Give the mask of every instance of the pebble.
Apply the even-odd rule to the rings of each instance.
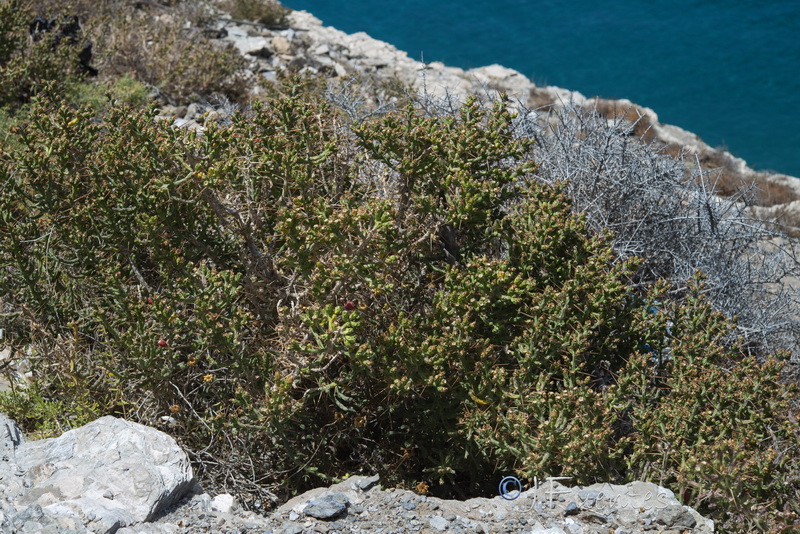
[[[655,518],[655,522],[668,528],[694,528],[696,525],[696,520],[684,507],[677,505],[670,505],[658,511]]]
[[[346,495],[340,492],[334,492],[312,500],[307,504],[303,511],[305,515],[319,519],[332,519],[341,515],[346,511],[349,504],[349,501]]]
[[[600,492],[591,490],[583,490],[578,493],[578,497],[584,502],[587,507],[593,507],[596,503],[596,502],[600,495]]]
[[[445,518],[437,516],[430,519],[429,524],[434,528],[440,531],[448,530],[449,526],[449,522]]]
[[[211,510],[223,513],[230,513],[239,507],[236,498],[229,494],[220,494],[213,498],[210,503]]]
[[[272,48],[276,54],[287,55],[291,53],[291,43],[287,38],[280,36],[273,37],[271,42]]]
[[[358,480],[354,484],[357,488],[363,491],[367,491],[379,483],[380,477],[376,475],[369,477],[358,477]]]
[[[284,527],[277,532],[280,534],[300,534],[304,531],[302,525],[295,523],[290,523],[283,526]]]

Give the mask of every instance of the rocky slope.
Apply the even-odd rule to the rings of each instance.
[[[600,484],[585,488],[569,488],[557,480],[547,480],[510,501],[502,498],[448,501],[397,489],[383,489],[375,477],[354,477],[329,488],[321,488],[297,497],[266,517],[240,509],[231,495],[210,496],[195,484],[184,452],[166,435],[156,430],[107,417],[55,439],[27,443],[14,423],[0,416],[0,529],[4,532],[271,532],[280,533],[323,532],[498,532],[565,533],[713,532],[713,523],[678,502],[669,490],[647,483],[637,482],[622,486]],[[250,74],[263,86],[277,79],[279,71],[291,70],[338,80],[354,73],[390,84],[392,79],[429,94],[460,99],[471,93],[492,94],[503,91],[529,108],[557,107],[571,101],[594,107],[611,116],[620,115],[637,124],[637,132],[668,150],[693,154],[701,166],[722,168],[720,190],[730,192],[753,180],[762,191],[758,205],[751,208],[758,217],[782,222],[792,231],[800,232],[800,180],[785,175],[756,173],[741,160],[710,147],[692,133],[659,122],[655,112],[629,102],[588,99],[579,93],[554,87],[538,87],[520,73],[498,65],[469,70],[415,61],[394,47],[361,33],[350,35],[326,26],[307,12],[293,12],[289,28],[275,29],[231,19],[220,12],[210,30],[220,46],[231,44],[250,60]],[[165,108],[161,111],[179,126],[201,129],[217,110],[199,103],[183,108]]]
[[[250,62],[250,74],[262,85],[276,80],[280,71],[289,71],[335,79],[354,74],[391,84],[396,82],[433,96],[448,97],[459,100],[471,94],[495,95],[501,91],[530,109],[546,109],[572,102],[594,108],[610,118],[622,117],[636,124],[635,133],[673,154],[684,153],[690,165],[694,162],[707,170],[716,169],[711,178],[722,195],[730,195],[755,183],[757,191],[752,212],[757,218],[779,222],[791,234],[800,235],[800,179],[782,174],[756,172],[743,160],[727,152],[710,147],[694,134],[675,126],[660,123],[654,111],[625,100],[590,99],[577,92],[550,86],[538,87],[521,73],[497,64],[468,70],[447,66],[439,62],[423,63],[412,59],[404,52],[387,43],[374,39],[362,32],[350,34],[323,25],[319,19],[304,11],[296,11],[289,15],[289,28],[275,29],[248,22],[231,20],[226,14],[219,12],[214,16],[210,33],[221,43],[232,43]],[[193,120],[204,110],[196,108],[193,113],[169,108],[168,113],[180,115],[180,124],[194,126]]]
[[[318,533],[468,533],[595,534],[713,532],[714,524],[691,508],[680,505],[671,491],[650,483],[636,482],[625,485],[596,484],[585,488],[562,486],[563,479],[546,479],[525,492],[513,484],[501,486],[506,495],[465,501],[443,500],[404,490],[381,488],[378,477],[355,476],[330,487],[314,489],[287,502],[268,516],[241,510],[232,496],[225,494],[212,497],[195,484],[187,456],[170,436],[158,430],[112,417],[104,417],[52,439],[26,441],[16,423],[0,413],[0,529],[4,532],[33,533],[202,533],[251,532],[285,534]]]

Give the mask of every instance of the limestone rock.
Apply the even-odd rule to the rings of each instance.
[[[151,520],[162,510],[182,497],[194,484],[192,470],[186,455],[171,437],[155,429],[108,416],[68,432],[57,438],[23,442],[18,428],[6,418],[0,418],[0,428],[6,429],[2,444],[6,452],[0,465],[1,496],[13,501],[18,512],[12,519],[16,526],[40,524],[43,529],[49,525],[70,529],[87,528],[94,532],[114,532],[121,527]]]
[[[655,519],[656,524],[662,525],[668,528],[690,529],[695,527],[697,523],[696,519],[692,515],[688,510],[681,506],[677,505],[670,505],[657,512]]]
[[[331,492],[312,500],[304,507],[303,512],[305,515],[319,519],[327,520],[337,518],[346,512],[349,502],[347,496],[340,492]]]
[[[291,53],[291,44],[288,39],[282,36],[274,36],[271,42],[272,48],[276,54],[287,55]]]
[[[238,504],[236,498],[229,494],[220,494],[210,500],[210,508],[214,511],[225,513],[230,513],[234,511],[238,508]]]
[[[271,55],[268,50],[268,41],[262,37],[251,37],[245,40],[236,41],[236,46],[245,54],[256,56],[261,56],[268,57]]]
[[[353,476],[342,482],[333,485],[328,488],[319,488],[313,489],[293,498],[281,506],[277,510],[278,513],[288,513],[303,514],[306,507],[310,502],[327,494],[338,493],[342,495],[350,505],[359,505],[364,499],[364,494],[360,487],[364,486],[370,489],[376,482],[375,477],[357,476]]]
[[[430,526],[439,531],[445,531],[449,526],[449,522],[445,518],[438,516],[429,519]]]
[[[367,477],[361,476],[353,477],[349,479],[351,488],[366,491],[370,489],[379,483],[380,479],[379,475],[373,475],[375,476]]]
[[[0,413],[0,456],[5,461],[9,461],[5,458],[9,455],[14,455],[18,447],[23,443],[24,439],[21,431],[15,421]]]

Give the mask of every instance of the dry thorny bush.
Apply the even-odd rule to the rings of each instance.
[[[275,0],[222,0],[217,2],[236,19],[248,21],[254,21],[269,27],[285,27],[287,23],[287,16],[291,11]]]
[[[681,294],[696,270],[705,273],[707,294],[717,310],[738,321],[737,330],[751,345],[751,349],[761,356],[776,350],[791,350],[798,356],[797,342],[800,331],[797,314],[800,297],[794,283],[800,275],[800,267],[790,242],[771,223],[751,218],[746,209],[755,193],[753,185],[725,198],[715,195],[717,174],[700,170],[698,163],[664,155],[659,146],[635,136],[636,125],[626,120],[608,120],[594,111],[570,104],[541,118],[536,111],[521,109],[517,123],[520,135],[534,138],[536,142],[532,157],[539,163],[537,178],[548,183],[564,182],[577,212],[585,212],[589,227],[599,232],[609,230],[614,233],[614,248],[620,259],[638,256],[645,260],[638,273],[639,283],[646,284],[661,278],[669,280],[675,294]]]

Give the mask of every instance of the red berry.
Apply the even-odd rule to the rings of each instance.
[[[148,304],[151,305],[153,304],[153,301],[151,297],[147,297],[147,299],[146,299]]]
[[[348,311],[355,309],[355,303],[352,301],[347,301],[344,305],[344,309]]]
[[[167,346],[167,342],[163,339],[159,339],[157,343],[159,345],[157,346],[163,347]]]

